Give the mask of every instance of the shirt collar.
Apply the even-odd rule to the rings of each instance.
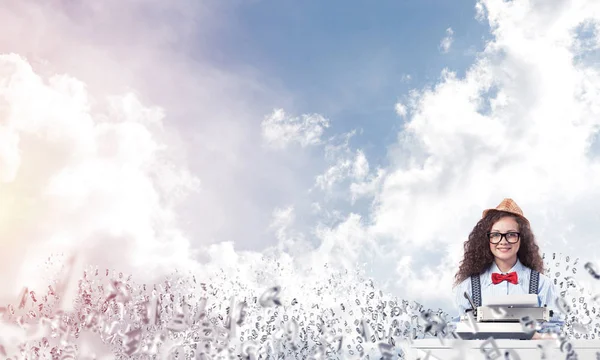
[[[522,270],[522,266],[523,266],[519,259],[517,257],[517,260],[515,264],[513,266],[508,272],[504,273],[500,271],[496,263],[494,262],[492,263],[491,268],[490,275],[492,272],[496,272],[504,274],[512,272],[519,272]]]
[[[495,272],[498,273],[502,273],[494,261],[491,266],[484,273],[480,278],[482,288],[483,287],[488,286],[492,284],[491,278],[491,274]],[[513,266],[507,273],[513,272],[517,272],[518,276],[518,282],[520,283],[522,282],[521,275],[523,269],[523,265],[518,258],[516,262]]]

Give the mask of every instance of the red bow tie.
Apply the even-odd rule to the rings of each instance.
[[[512,272],[505,275],[498,273],[492,273],[492,280],[493,284],[497,284],[500,283],[505,280],[514,284],[518,284],[518,279],[517,274],[516,272]]]

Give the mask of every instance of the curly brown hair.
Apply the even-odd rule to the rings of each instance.
[[[489,247],[489,242],[487,234],[495,223],[502,218],[508,216],[514,218],[519,225],[520,239],[520,247],[517,254],[518,258],[522,264],[543,274],[543,261],[539,251],[539,247],[536,242],[528,221],[523,218],[507,212],[496,210],[490,210],[475,226],[469,235],[468,240],[464,242],[464,257],[460,264],[459,269],[455,276],[454,287],[471,276],[480,274],[489,268],[494,261],[494,257]]]

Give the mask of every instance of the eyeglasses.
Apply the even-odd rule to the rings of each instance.
[[[509,232],[505,233],[493,232],[488,232],[487,235],[489,239],[492,244],[496,244],[500,243],[503,237],[506,238],[507,242],[511,244],[517,243],[519,241],[520,237],[520,233],[518,232]]]

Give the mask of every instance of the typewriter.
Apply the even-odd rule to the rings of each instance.
[[[534,333],[533,326],[529,325],[534,319],[537,323],[547,323],[552,317],[552,311],[545,306],[543,307],[538,306],[538,299],[536,294],[511,295],[495,296],[476,308],[472,300],[466,292],[464,295],[470,302],[472,309],[468,309],[465,314],[460,317],[455,329],[456,334],[465,340],[478,339],[487,339],[491,336],[495,339],[514,339],[527,340],[531,339]]]

